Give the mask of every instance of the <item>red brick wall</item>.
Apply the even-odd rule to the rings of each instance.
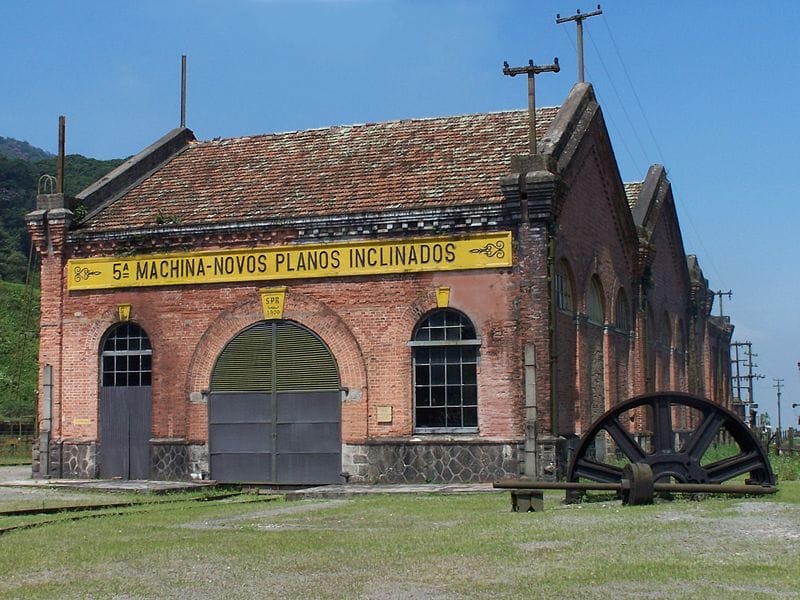
[[[350,389],[342,407],[342,435],[344,443],[359,443],[371,438],[407,436],[413,433],[411,353],[407,345],[418,319],[436,307],[436,286],[450,286],[450,306],[463,312],[471,319],[481,340],[479,374],[479,435],[499,439],[519,439],[523,436],[521,368],[521,353],[516,335],[516,299],[519,287],[518,278],[512,271],[482,271],[289,282],[284,317],[312,329],[328,345],[339,367],[342,386]],[[63,438],[68,439],[97,439],[99,354],[104,333],[118,320],[117,304],[132,304],[131,320],[142,326],[151,339],[153,351],[153,436],[203,442],[208,434],[206,404],[198,400],[209,387],[211,371],[225,344],[245,327],[263,318],[258,284],[229,286],[202,286],[73,292],[65,294],[63,310]],[[394,418],[390,424],[377,423],[377,406],[392,406]],[[42,343],[52,349],[60,347],[56,340],[48,338]],[[48,314],[56,314],[58,306],[48,307]]]
[[[690,320],[690,288],[682,246],[679,235],[669,217],[670,211],[662,208],[662,217],[658,222],[651,235],[651,246],[656,249],[652,254],[651,268],[652,278],[645,304],[653,318],[653,329],[650,340],[654,373],[653,391],[689,391],[686,387],[676,387],[682,383],[672,375],[681,368],[679,363],[685,359],[674,351],[678,336],[685,337],[685,333],[677,330]]]
[[[560,433],[580,433],[586,430],[593,419],[619,401],[629,376],[630,346],[626,335],[613,332],[609,327],[587,322],[589,289],[593,277],[597,277],[603,294],[604,324],[613,324],[615,302],[618,290],[623,287],[628,298],[635,298],[637,292],[631,287],[636,275],[637,240],[633,230],[623,188],[615,176],[617,168],[609,148],[605,142],[600,120],[596,118],[586,134],[585,142],[578,149],[565,176],[566,197],[557,220],[556,249],[555,261],[566,260],[574,276],[573,295],[578,316],[578,325],[567,315],[559,313],[556,320],[556,344],[558,360],[557,394],[562,415]],[[614,336],[606,341],[605,336]]]

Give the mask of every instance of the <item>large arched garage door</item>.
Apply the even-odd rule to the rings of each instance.
[[[339,374],[335,360],[325,344],[310,330],[289,321],[267,321],[257,323],[240,332],[226,346],[217,360],[212,373],[208,408],[210,471],[211,478],[224,483],[263,483],[287,485],[337,483],[341,479],[341,402]]]

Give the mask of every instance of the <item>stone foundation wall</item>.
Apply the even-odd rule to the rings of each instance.
[[[181,441],[152,441],[151,446],[151,478],[158,480],[187,480],[192,478],[192,474],[208,475],[208,450],[206,445],[189,444]]]
[[[48,454],[48,465],[47,472],[43,472],[42,457],[42,449],[38,440],[32,446],[32,478],[62,478],[91,479],[97,477],[97,446],[95,442],[75,443],[67,443],[51,442],[47,450]]]
[[[93,478],[97,476],[97,446],[95,442],[73,444],[69,443],[63,443],[61,450],[61,469],[62,477],[71,478]]]
[[[420,442],[407,440],[398,442],[385,442],[362,445],[343,445],[342,463],[344,472],[349,473],[349,481],[353,483],[378,483],[393,484],[416,483],[459,483],[484,482],[507,476],[518,476],[523,447],[522,443],[491,443],[483,441],[467,442]]]

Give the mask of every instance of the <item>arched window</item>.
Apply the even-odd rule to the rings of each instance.
[[[665,351],[670,351],[672,344],[672,335],[671,320],[667,312],[665,312],[662,319],[661,330],[660,342]]]
[[[477,361],[479,344],[473,324],[464,314],[451,309],[436,310],[417,324],[410,346],[413,350],[413,371],[415,431],[425,433],[441,431],[454,432],[475,432],[478,426],[477,385]]]
[[[554,276],[554,292],[556,307],[560,310],[570,312],[574,312],[571,280],[567,263],[561,260],[556,268]]]
[[[124,322],[114,327],[107,336],[103,345],[101,356],[102,386],[107,387],[140,386],[150,386],[152,377],[152,350],[149,339],[143,329],[134,323]]]
[[[618,292],[615,307],[615,327],[620,330],[625,331],[631,331],[630,306],[626,294],[623,288],[620,288]]]
[[[604,317],[603,294],[601,285],[597,277],[595,275],[591,280],[589,290],[587,306],[587,311],[589,320],[598,324],[603,324],[605,321]]]
[[[683,323],[682,319],[678,319],[676,324],[675,341],[674,345],[676,352],[682,355],[685,351],[685,335]]]

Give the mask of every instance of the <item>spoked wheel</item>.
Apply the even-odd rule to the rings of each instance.
[[[651,467],[654,481],[686,483],[708,483],[719,484],[749,473],[748,484],[775,485],[775,478],[766,455],[753,434],[734,413],[718,405],[693,395],[671,392],[639,396],[614,407],[599,418],[582,438],[569,469],[567,481],[574,482],[584,479],[598,482],[615,483],[621,482],[626,463],[646,463]],[[705,454],[723,431],[726,439],[728,452],[724,457],[711,460]],[[647,430],[648,435],[641,435],[635,432]]]

